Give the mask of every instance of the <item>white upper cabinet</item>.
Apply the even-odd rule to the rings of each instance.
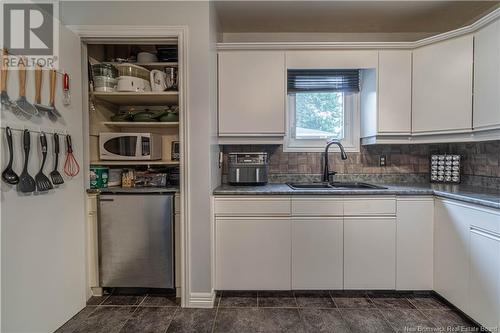
[[[500,21],[496,21],[475,33],[474,38],[474,120],[473,126],[475,130],[500,128],[500,31]]]
[[[470,131],[472,127],[472,102],[473,68],[473,35],[466,35],[419,48],[413,51],[413,88],[412,133],[417,134],[433,134],[456,133]]]
[[[379,52],[379,73],[378,96],[378,133],[393,133],[410,134],[411,130],[411,76],[412,56],[411,51],[405,50],[388,50]]]
[[[378,64],[376,68],[366,69],[362,71],[361,78],[361,103],[360,107],[361,111],[361,138],[369,138],[369,140],[363,140],[363,143],[385,143],[380,140],[388,140],[387,136],[383,138],[380,136],[410,135],[411,131],[411,102],[412,72],[412,52],[409,50],[383,50],[378,53]]]
[[[285,132],[285,77],[286,77],[284,52],[278,51],[229,51],[219,53],[218,57],[219,67],[218,85],[219,101],[219,136],[283,136]]]

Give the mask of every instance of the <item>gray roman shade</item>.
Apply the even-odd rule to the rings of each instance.
[[[310,92],[359,92],[359,76],[360,74],[358,69],[288,69],[287,74],[287,93]]]

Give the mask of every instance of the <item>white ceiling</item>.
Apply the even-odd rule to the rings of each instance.
[[[239,33],[260,32],[265,33],[300,32],[371,33],[412,32],[428,32],[437,33],[451,30],[468,24],[499,6],[500,1],[215,1],[215,7],[219,22],[219,32],[228,33]]]

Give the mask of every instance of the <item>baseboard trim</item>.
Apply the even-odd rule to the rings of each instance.
[[[215,301],[216,294],[215,291],[211,291],[213,292],[203,293],[191,293],[189,299],[186,303],[186,307],[191,308],[213,308]]]

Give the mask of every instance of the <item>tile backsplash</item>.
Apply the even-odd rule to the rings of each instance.
[[[382,182],[429,182],[429,158],[432,153],[448,153],[459,154],[463,156],[463,182],[477,185],[497,187],[500,182],[500,141],[473,143],[431,144],[407,145],[385,145],[361,146],[359,153],[348,153],[348,160],[342,161],[339,153],[333,152],[329,154],[331,170],[338,172],[335,178],[345,180],[371,180],[376,179]],[[227,175],[227,152],[238,152],[264,151],[269,154],[270,163],[269,178],[271,182],[279,182],[302,179],[319,180],[322,170],[322,153],[318,152],[303,153],[291,152],[284,153],[282,145],[225,145],[220,147],[224,153],[223,176]],[[387,159],[385,167],[379,167],[379,159],[380,155],[385,155]]]

